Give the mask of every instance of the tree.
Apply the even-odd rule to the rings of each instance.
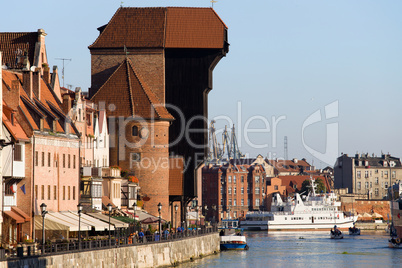
[[[301,194],[303,193],[307,195],[307,194],[311,192],[312,189],[310,183],[310,179],[306,179],[308,180],[303,181],[301,189],[299,192]],[[316,186],[316,194],[324,193],[326,192],[326,188],[324,182],[323,183],[322,179],[317,179],[315,180]]]

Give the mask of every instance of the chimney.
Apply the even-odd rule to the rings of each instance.
[[[46,64],[44,64],[43,67],[43,79],[49,86],[50,84],[50,69],[48,65]]]
[[[12,94],[12,98],[10,103],[7,104],[14,109],[19,106],[20,96],[20,84],[19,80],[13,80],[11,86],[12,84],[12,91],[11,89]]]
[[[32,99],[33,97],[33,83],[32,72],[28,70],[29,71],[23,71],[23,86],[29,98]]]
[[[40,68],[36,68],[35,72],[33,72],[33,84],[32,82],[33,87],[33,91],[38,99],[41,100],[41,70]]]
[[[62,106],[63,112],[67,115],[68,115],[70,110],[71,110],[71,99],[69,95],[70,94],[64,94],[63,97],[63,101]]]

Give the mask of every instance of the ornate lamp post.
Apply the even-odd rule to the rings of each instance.
[[[45,203],[42,203],[40,206],[41,210],[41,214],[43,219],[42,224],[42,253],[46,252],[45,251],[45,215],[49,212],[46,210],[47,206]]]
[[[205,227],[205,222],[207,215],[208,207],[206,204],[204,207],[205,220],[204,218],[204,225]]]
[[[177,228],[177,216],[178,206],[177,203],[174,207],[175,211],[175,231]]]
[[[80,226],[81,213],[83,209],[83,207],[81,203],[80,202],[77,206],[78,213],[79,219],[79,224],[78,237],[78,241],[79,249],[81,249],[81,241]]]
[[[159,202],[158,206],[157,204],[159,215],[159,234],[161,238],[161,216],[162,204]]]
[[[110,242],[111,237],[110,222],[110,218],[113,205],[112,205],[110,202],[107,206],[109,213],[109,244]]]
[[[136,212],[137,202],[135,202],[133,203],[134,217],[134,234],[136,231]]]
[[[198,233],[198,216],[199,206],[197,205],[195,209],[196,213],[196,230]]]

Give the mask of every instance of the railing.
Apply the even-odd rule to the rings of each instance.
[[[156,243],[161,243],[184,239],[186,238],[200,236],[207,234],[213,233],[218,231],[217,226],[203,228],[196,230],[186,230],[180,232],[158,235],[159,234],[145,235],[142,238],[137,235],[120,235],[130,233],[132,228],[121,229],[116,233],[118,234],[110,239],[100,239],[86,240],[79,242],[76,240],[68,242],[51,243],[47,243],[44,245],[26,245],[17,247],[16,255],[6,256],[0,256],[0,259],[15,259],[29,256],[48,255],[52,255],[61,253],[74,252],[89,251],[98,249],[102,249],[133,246]]]

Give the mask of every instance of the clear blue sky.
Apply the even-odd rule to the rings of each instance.
[[[334,144],[338,143],[337,154],[363,152],[379,154],[383,151],[399,157],[402,155],[401,135],[402,65],[402,15],[402,2],[398,0],[325,0],[258,0],[253,1],[221,0],[213,6],[229,28],[230,53],[216,67],[214,73],[214,87],[209,96],[209,119],[228,116],[241,131],[240,138],[241,150],[251,156],[259,155],[275,157],[284,157],[284,136],[288,137],[288,157],[305,158],[319,167],[325,167],[327,163],[333,165],[336,157],[333,150],[323,157],[318,154],[326,153],[326,143]],[[42,28],[47,32],[46,42],[49,65],[58,65],[61,71],[62,62],[55,58],[71,58],[72,62],[66,62],[65,83],[86,90],[90,85],[90,55],[87,47],[99,36],[96,28],[107,23],[120,5],[120,1],[110,0],[60,1],[48,0],[1,2],[1,16],[0,32],[30,31]],[[126,1],[122,6],[190,6],[208,7],[212,4],[208,0],[156,1]],[[323,120],[307,126],[304,131],[304,146],[302,140],[302,125],[316,110],[321,110]],[[269,131],[248,134],[248,143],[244,131],[249,120],[248,129],[270,127]],[[335,117],[325,120],[324,107],[338,101],[337,112],[332,105],[328,112],[335,113]],[[339,133],[332,131],[327,142],[326,123],[338,126]],[[216,127],[221,128],[225,125],[223,120],[217,120]],[[274,118],[286,118],[278,122],[274,130]],[[241,114],[241,123],[237,118]],[[241,112],[237,111],[240,104]]]

